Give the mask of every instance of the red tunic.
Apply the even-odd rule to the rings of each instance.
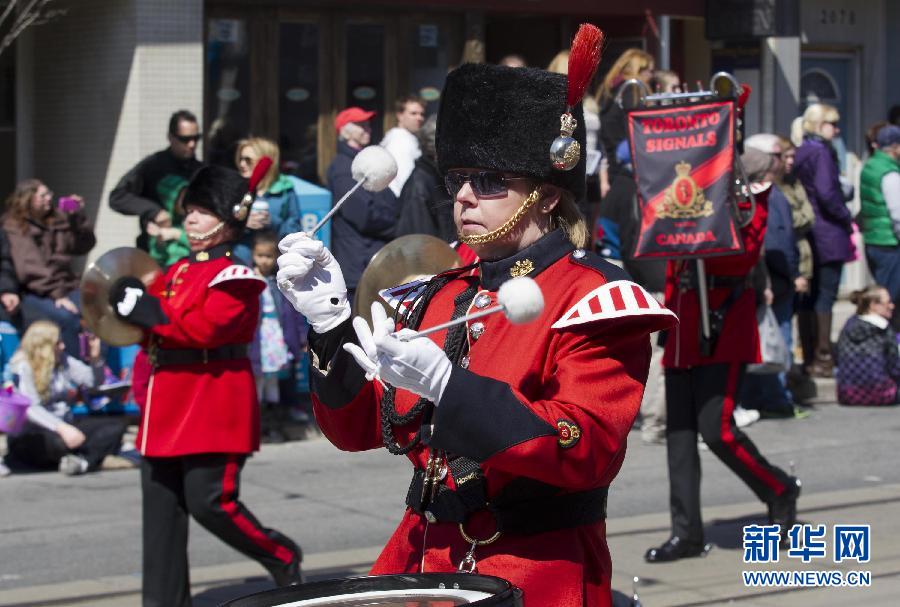
[[[139,366],[143,364],[149,373],[145,396],[136,389],[136,396],[141,408],[141,422],[136,442],[142,454],[151,457],[167,457],[203,453],[249,453],[259,449],[259,411],[254,379],[249,358],[169,365],[149,370],[146,353],[151,339],[155,341],[160,349],[211,349],[233,344],[248,344],[252,341],[259,317],[259,296],[266,284],[248,268],[234,264],[229,256],[219,254],[213,250],[208,261],[193,261],[194,255],[174,265],[149,287],[149,292],[160,298],[163,310],[170,322],[153,328],[141,354],[142,361],[135,362],[135,374],[139,375]]]
[[[682,288],[679,284],[680,274],[688,268],[694,268],[693,262],[670,261],[667,266],[665,301],[667,307],[676,313],[680,321],[678,327],[667,337],[663,361],[663,365],[668,368],[688,368],[693,366],[720,363],[760,363],[760,352],[758,328],[756,318],[756,297],[752,288],[746,288],[730,307],[724,320],[723,327],[712,356],[700,357],[700,308],[696,289]],[[745,251],[741,254],[705,259],[706,273],[709,278],[717,276],[736,278],[747,277],[759,258],[764,240],[767,218],[768,189],[756,195],[756,211],[750,223],[741,230]],[[709,308],[714,311],[729,297],[732,287],[709,289]]]
[[[616,267],[582,251],[572,254],[572,246],[553,233],[506,261],[480,264],[480,276],[458,275],[429,302],[420,327],[434,326],[451,318],[455,298],[471,284],[481,281],[479,295],[485,294],[496,304],[498,284],[508,278],[513,261],[532,260],[536,268],[528,275],[536,280],[546,298],[543,313],[534,323],[514,326],[500,313],[481,318],[485,331],[476,339],[469,330],[469,368],[455,366],[439,407],[435,408],[430,446],[477,460],[483,470],[489,502],[514,479],[531,478],[569,493],[609,486],[621,467],[626,447],[626,437],[639,410],[650,358],[649,333],[673,325],[674,318]],[[503,577],[523,589],[526,607],[610,605],[611,560],[605,537],[605,521],[532,535],[502,535],[495,543],[475,549],[478,573]],[[408,509],[373,567],[372,574],[455,571],[469,547],[455,523],[426,523],[422,516]],[[379,406],[384,389],[376,382],[368,382],[345,402],[336,402],[326,389],[338,369],[337,354],[326,377],[314,368],[314,410],[323,432],[340,449],[357,451],[383,446]],[[474,537],[485,538],[493,533],[493,519],[481,510],[470,517],[465,529]],[[422,420],[394,429],[399,444],[411,441]],[[417,469],[425,468],[428,445],[419,444],[407,456]],[[397,389],[396,408],[402,414],[418,399],[410,393]],[[438,345],[444,344],[445,331],[430,336]]]

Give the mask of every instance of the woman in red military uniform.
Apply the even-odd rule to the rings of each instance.
[[[298,233],[283,240],[278,283],[289,299],[311,321],[312,380],[315,414],[326,436],[344,451],[384,447],[411,460],[414,470],[403,518],[373,567],[372,574],[456,571],[458,567],[508,579],[523,590],[525,605],[577,607],[611,605],[611,560],[605,537],[606,491],[622,465],[627,435],[638,411],[650,360],[649,333],[673,325],[674,317],[615,266],[586,251],[587,230],[574,202],[584,191],[584,157],[570,171],[553,169],[548,151],[559,132],[560,115],[566,112],[567,77],[536,69],[466,64],[448,75],[442,98],[437,130],[438,159],[451,195],[459,237],[480,256],[476,274],[470,266],[435,276],[407,294],[396,313],[401,327],[423,329],[496,304],[500,286],[514,276],[529,276],[541,287],[546,305],[531,324],[514,326],[500,313],[406,342],[391,335],[396,324],[374,305],[372,329],[359,317],[351,321],[340,268],[323,244]],[[583,144],[584,132],[580,106],[570,109],[578,123],[573,137]]]
[[[140,365],[150,366],[146,393],[137,395],[142,407],[137,443],[143,456],[142,470],[144,555],[143,606],[187,606],[191,604],[187,551],[188,515],[228,544],[263,565],[280,585],[300,582],[300,551],[296,544],[277,531],[263,527],[239,500],[240,472],[248,456],[259,448],[259,413],[254,380],[247,352],[259,318],[259,295],[265,285],[250,268],[233,262],[230,250],[244,223],[235,217],[247,215],[234,210],[247,192],[247,182],[231,170],[208,166],[197,173],[185,190],[185,229],[193,253],[172,266],[145,291],[142,282],[133,278],[120,279],[111,290],[111,302],[119,317],[147,329]]]
[[[647,551],[644,558],[651,563],[666,562],[702,554],[706,550],[700,504],[700,463],[697,441],[698,432],[712,452],[745,482],[761,501],[767,504],[770,522],[781,524],[782,539],[796,520],[796,503],[800,488],[799,481],[767,461],[749,438],[735,424],[733,413],[746,365],[760,362],[760,350],[756,316],[756,295],[747,283],[748,275],[760,257],[767,221],[768,183],[761,185],[765,172],[750,175],[757,205],[750,221],[741,231],[744,248],[743,254],[705,259],[713,340],[701,345],[700,308],[697,290],[696,261],[669,261],[665,297],[667,306],[679,316],[679,326],[667,336],[664,355],[667,414],[667,447],[672,535],[666,542]]]

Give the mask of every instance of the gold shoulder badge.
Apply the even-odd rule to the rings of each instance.
[[[713,214],[712,202],[706,199],[703,191],[696,183],[690,175],[691,167],[689,163],[683,161],[675,164],[676,177],[666,191],[662,204],[657,207],[656,215],[660,218],[687,219],[705,217]]]
[[[519,277],[527,275],[534,270],[533,262],[529,259],[523,259],[515,262],[514,266],[509,271],[511,277]]]
[[[573,447],[581,437],[581,431],[579,427],[572,422],[564,419],[559,419],[557,422],[557,428],[559,437],[558,440],[560,447],[567,449]]]

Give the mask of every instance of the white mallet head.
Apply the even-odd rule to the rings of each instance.
[[[363,182],[363,188],[371,192],[378,192],[384,190],[396,176],[398,169],[395,159],[388,151],[376,144],[362,149],[355,157],[351,166],[351,173],[354,180]]]
[[[515,324],[522,324],[530,322],[537,318],[542,313],[544,306],[544,301],[540,287],[533,279],[526,277],[515,277],[502,284],[498,291],[498,301],[508,319]]]

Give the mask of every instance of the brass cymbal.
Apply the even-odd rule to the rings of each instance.
[[[460,265],[460,259],[455,250],[442,240],[433,236],[421,234],[413,234],[400,237],[387,244],[373,256],[362,275],[358,284],[354,300],[354,314],[361,316],[371,323],[371,303],[375,301],[387,304],[377,293],[381,290],[406,283],[424,276],[430,276]]]
[[[143,330],[139,327],[121,320],[116,316],[108,300],[111,287],[122,276],[136,277],[148,286],[161,272],[160,267],[149,254],[139,249],[130,247],[120,247],[108,251],[93,261],[83,273],[80,289],[82,308],[82,315],[88,328],[105,342],[114,346],[123,346],[137,343],[143,338]]]

